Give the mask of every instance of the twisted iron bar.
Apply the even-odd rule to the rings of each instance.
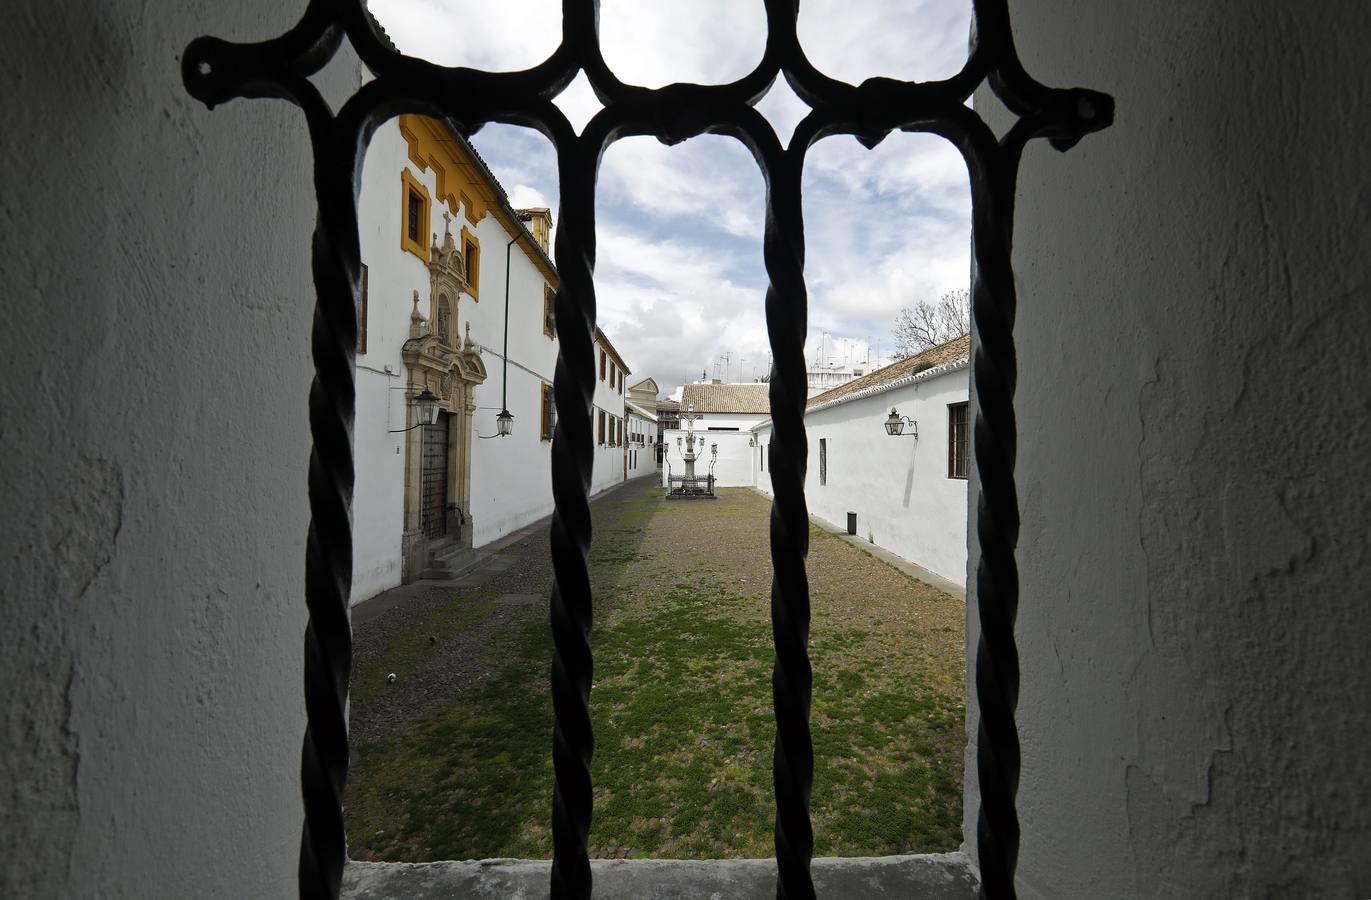
[[[593,663],[589,641],[592,618],[591,589],[587,560],[592,530],[588,499],[594,459],[592,436],[593,399],[596,383],[594,364],[595,299],[593,277],[596,244],[593,196],[596,158],[587,159],[581,142],[572,142],[558,150],[563,203],[555,250],[560,282],[554,303],[559,335],[559,347],[553,388],[556,406],[575,413],[557,418],[552,446],[552,482],[555,507],[550,534],[554,579],[550,602],[550,624],[555,649],[550,676],[554,712],[551,897],[587,900],[592,892],[587,842],[592,810],[591,761],[594,743],[589,708]]]
[[[591,895],[588,837],[592,809],[590,692],[592,591],[586,562],[592,533],[588,497],[593,458],[595,182],[599,159],[614,139],[642,133],[672,144],[706,132],[731,135],[750,149],[768,186],[763,254],[769,280],[765,309],[775,368],[770,390],[774,435],[771,531],[774,668],[777,895],[783,898],[813,898],[809,804],[814,760],[809,728],[812,676],[807,650],[810,615],[807,578],[808,522],[803,488],[808,450],[804,427],[806,298],[800,181],[806,149],[824,136],[849,133],[871,148],[894,130],[939,134],[959,148],[969,169],[973,210],[973,326],[979,562],[976,577],[980,634],[974,664],[978,704],[977,769],[981,792],[976,844],[983,898],[1013,898],[1019,836],[1015,799],[1020,774],[1016,718],[1019,672],[1014,627],[1018,604],[1015,385],[1014,323],[1016,304],[1010,255],[1015,176],[1025,142],[1045,136],[1060,150],[1112,122],[1112,99],[1095,91],[1051,89],[1028,77],[1014,51],[1006,0],[975,0],[972,46],[963,70],[943,81],[916,83],[876,77],[855,87],[828,77],[809,64],[797,37],[798,0],[765,0],[769,29],[764,56],[752,73],[726,85],[674,84],[654,91],[620,82],[599,51],[597,0],[563,0],[563,41],[546,61],[524,72],[496,73],[445,67],[404,56],[381,34],[360,0],[310,0],[300,23],[279,38],[251,45],[198,37],[181,61],[186,89],[209,106],[238,97],[280,97],[302,107],[311,133],[319,214],[312,259],[317,302],[312,340],[316,376],[311,391],[310,530],[306,563],[305,691],[307,718],[301,769],[305,813],[299,872],[301,897],[337,897],[346,860],[342,807],[348,752],[346,709],[351,643],[348,607],[351,576],[352,429],[359,259],[356,199],[362,156],[376,126],[403,111],[444,117],[458,133],[470,134],[489,121],[521,125],[543,132],[557,150],[562,206],[555,256],[561,280],[555,301],[560,340],[553,394],[560,414],[552,447],[554,585],[551,596],[554,791],[552,897],[584,899]],[[329,62],[345,35],[374,76],[334,116],[307,79]],[[753,106],[781,75],[811,108],[785,150]],[[551,101],[582,69],[605,107],[578,137]],[[1000,142],[964,101],[986,81],[1018,120]]]
[[[355,476],[351,449],[355,401],[355,350],[359,333],[354,298],[360,279],[360,253],[355,225],[357,216],[351,190],[352,174],[345,157],[326,155],[316,178],[321,218],[314,235],[313,274],[318,290],[311,344],[316,373],[308,398],[313,441],[308,480],[311,519],[307,541],[305,592],[310,621],[306,627],[304,673],[307,726],[303,740],[301,769],[305,814],[300,860],[301,896],[336,897],[342,871],[333,861],[347,853],[342,807],[348,768],[347,702],[352,653],[349,610],[352,567],[351,505]],[[350,231],[332,231],[324,223],[350,220],[355,224]]]
[[[783,900],[806,900],[815,896],[810,870],[814,839],[810,813],[814,760],[809,720],[813,676],[807,650],[810,621],[810,607],[806,567],[809,523],[804,488],[808,451],[804,422],[807,387],[804,341],[806,330],[806,290],[803,278],[804,246],[800,189],[803,149],[777,158],[767,169],[767,208],[763,252],[770,283],[766,295],[766,314],[774,366],[769,389],[775,451],[772,457],[773,504],[770,521],[772,567],[771,613],[775,658],[772,681],[776,728],[773,773],[777,809],[775,832],[778,874],[777,896]]]

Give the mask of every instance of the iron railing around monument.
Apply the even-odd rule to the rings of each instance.
[[[360,274],[357,193],[365,146],[380,123],[403,112],[442,116],[468,132],[494,121],[536,128],[555,145],[562,203],[554,257],[561,277],[554,308],[560,339],[554,386],[558,418],[552,447],[554,585],[549,604],[554,647],[550,684],[554,705],[551,893],[554,898],[588,898],[592,892],[587,837],[592,814],[590,693],[592,588],[586,564],[592,529],[587,494],[593,463],[595,183],[602,152],[618,137],[650,134],[670,145],[707,132],[734,136],[753,154],[766,183],[765,265],[769,280],[765,308],[774,368],[769,391],[775,451],[771,454],[775,745],[773,760],[778,897],[813,898],[809,805],[813,767],[809,720],[812,677],[807,649],[810,614],[805,561],[809,538],[805,497],[806,308],[801,173],[807,148],[829,134],[852,134],[870,148],[894,130],[939,134],[959,149],[969,169],[973,212],[972,320],[978,562],[975,580],[980,635],[975,654],[979,812],[975,845],[985,897],[1011,897],[1020,835],[1015,800],[1020,771],[1016,713],[1019,673],[1014,627],[1018,602],[1014,319],[1017,305],[1010,255],[1017,169],[1026,142],[1044,136],[1062,151],[1112,121],[1112,98],[1090,90],[1046,88],[1026,73],[1013,44],[1006,0],[973,0],[973,36],[967,61],[957,75],[932,83],[873,78],[855,86],[827,77],[808,61],[797,37],[798,0],[764,0],[769,28],[763,59],[748,75],[724,85],[673,84],[656,90],[622,83],[608,67],[599,48],[597,0],[563,0],[563,41],[546,61],[524,72],[504,73],[445,67],[402,55],[380,33],[361,0],[310,0],[300,23],[278,38],[249,45],[202,36],[188,45],[181,63],[186,89],[209,106],[240,97],[284,97],[303,109],[312,139],[318,210],[312,261],[316,293],[312,348],[316,372],[308,405],[313,444],[308,481],[311,521],[306,558],[305,731],[301,766],[305,817],[298,874],[301,897],[338,897],[346,855],[342,801],[348,765],[347,701],[351,659],[349,610],[357,306]],[[331,60],[345,36],[374,75],[335,113],[308,79]],[[779,75],[811,109],[784,147],[755,106]],[[552,100],[583,70],[603,107],[578,137]],[[999,140],[965,100],[986,82],[1016,120]]]

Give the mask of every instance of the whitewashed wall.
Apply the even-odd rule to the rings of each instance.
[[[858,513],[858,536],[959,584],[966,584],[966,528],[967,480],[948,478],[948,405],[968,400],[968,369],[961,368],[926,377],[900,388],[809,412],[805,418],[809,447],[805,490],[809,512],[845,529],[848,511]],[[883,426],[892,406],[918,423],[919,438],[889,436]],[[772,494],[769,468],[764,470],[757,447],[752,452],[758,490]],[[827,480],[820,484],[820,440],[827,440]],[[770,424],[757,429],[758,445],[764,447],[773,438]]]
[[[656,439],[656,422],[644,418],[626,407],[626,455],[625,462],[627,477],[630,479],[656,473],[655,454],[654,444]]]
[[[359,199],[359,231],[362,261],[368,268],[367,352],[357,356],[357,408],[354,431],[356,482],[354,497],[354,569],[352,601],[358,602],[401,582],[401,540],[403,529],[404,449],[406,434],[388,432],[408,426],[404,393],[407,376],[399,351],[409,332],[412,290],[420,290],[420,314],[428,317],[429,276],[423,261],[399,249],[401,205],[400,170],[408,165],[406,147],[395,120],[378,129],[367,151]],[[443,222],[437,215],[443,209],[435,204],[429,230]],[[421,176],[408,167],[433,191],[432,172]]]
[[[948,478],[948,405],[968,401],[967,369],[961,368],[894,390],[812,412],[804,417],[810,445],[805,497],[811,513],[845,528],[848,512],[857,512],[858,535],[961,585],[966,583],[966,524],[967,480]],[[892,406],[918,423],[919,438],[889,436],[883,427]],[[820,441],[827,442],[827,484],[820,484]]]
[[[304,720],[302,677],[311,315],[310,245],[316,217],[309,138],[301,111],[277,100],[233,100],[208,110],[184,91],[178,59],[190,40],[207,33],[235,41],[257,41],[294,27],[300,11],[276,2],[146,4],[129,0],[94,4],[10,4],[0,48],[6,126],[0,138],[4,328],[0,330],[0,480],[6,492],[0,524],[0,690],[5,698],[0,756],[0,896],[7,898],[294,897],[302,813],[298,772]],[[360,68],[346,48],[315,80],[327,96],[347,95],[360,84]]]
[[[432,170],[420,173],[408,159],[407,147],[394,120],[378,129],[368,150],[359,202],[362,260],[369,268],[368,348],[358,359],[358,412],[354,439],[358,474],[354,508],[354,603],[400,583],[405,434],[388,434],[407,425],[403,390],[407,377],[400,350],[409,333],[413,291],[420,291],[419,313],[431,322],[429,272],[422,260],[400,249],[402,166],[436,195],[436,180]],[[550,442],[540,439],[541,384],[553,378],[558,342],[543,333],[543,276],[518,244],[510,252],[508,407],[516,419],[511,437],[480,439],[496,433],[495,417],[501,408],[506,376],[503,360],[506,246],[511,236],[493,213],[473,227],[461,209],[453,211],[450,227],[456,240],[465,225],[480,241],[479,301],[464,293],[457,307],[457,334],[464,338],[469,323],[471,337],[480,347],[489,378],[474,391],[478,408],[473,421],[471,514],[474,520],[473,546],[481,546],[551,512],[550,486]],[[426,234],[443,236],[445,204],[433,202]]]
[[[1367,768],[1371,553],[1367,538],[1371,491],[1371,265],[1365,142],[1350,137],[1371,134],[1371,69],[1366,64],[1371,4],[1333,1],[1295,9],[1281,0],[1196,0],[1185,5],[1026,0],[1010,3],[1025,68],[1048,84],[1099,87],[1117,97],[1117,122],[1064,155],[1037,141],[1025,152],[1015,212],[1017,317],[1021,600],[1017,628],[1022,670],[1019,895],[1028,898],[1273,897],[1363,898],[1371,895],[1371,783]],[[967,765],[966,835],[973,836],[977,802],[973,766]],[[975,646],[974,587],[968,597]]]
[[[608,424],[605,433],[606,444],[598,444],[598,422],[592,422],[592,434],[596,441],[591,493],[597,493],[622,482],[625,478],[625,461],[621,434],[614,445],[609,443],[610,435]],[[612,356],[607,360],[605,379],[599,380],[599,360],[602,344],[597,340],[595,346],[595,371],[597,379],[593,402],[597,411],[603,410],[608,415],[623,420],[625,415],[625,400],[621,381],[616,378],[615,387],[611,388],[607,367],[612,363]]]
[[[711,427],[722,428],[735,428],[746,431],[769,418],[769,414],[763,413],[754,414],[724,413],[698,413],[701,417],[695,421],[695,430],[704,431]]]

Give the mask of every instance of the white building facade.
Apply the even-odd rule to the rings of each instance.
[[[626,438],[624,450],[625,480],[656,472],[657,417],[652,410],[626,399],[625,406]]]
[[[814,398],[805,414],[809,450],[805,488],[809,513],[844,528],[849,513],[857,513],[857,535],[958,584],[966,585],[967,479],[969,470],[970,432],[966,337],[944,346],[953,352],[929,353],[947,360],[924,370],[918,356],[870,374],[868,383]],[[772,436],[771,422],[755,427],[756,445],[751,452],[757,490],[772,495],[768,449]],[[893,410],[903,424],[901,435],[891,436],[885,426]]]
[[[359,209],[363,287],[357,367],[357,411],[354,435],[357,475],[354,502],[354,603],[420,576],[440,554],[480,547],[552,512],[550,449],[555,414],[551,389],[558,349],[552,303],[559,280],[547,250],[552,218],[547,210],[513,210],[495,177],[472,148],[440,120],[406,114],[380,128],[372,139],[362,180]],[[596,393],[597,414],[623,420],[622,393],[607,384],[611,376],[618,385],[628,366],[597,329],[597,347],[612,354],[616,368]],[[620,482],[624,476],[623,453],[607,444],[597,444],[593,492]],[[418,425],[418,399],[426,390],[439,408],[433,425]],[[502,409],[514,417],[510,434],[500,435],[497,421]]]
[[[595,334],[595,348],[598,379],[594,395],[595,459],[591,490],[592,494],[612,487],[628,478],[625,409],[626,377],[631,373],[622,357],[601,330],[597,328]]]

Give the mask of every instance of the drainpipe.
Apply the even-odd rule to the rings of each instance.
[[[520,232],[507,242],[506,251],[506,267],[505,290],[503,350],[502,369],[502,408],[497,417],[497,422],[503,422],[513,418],[507,410],[508,338],[509,334],[509,306],[511,263],[511,253],[512,247],[524,234]]]

